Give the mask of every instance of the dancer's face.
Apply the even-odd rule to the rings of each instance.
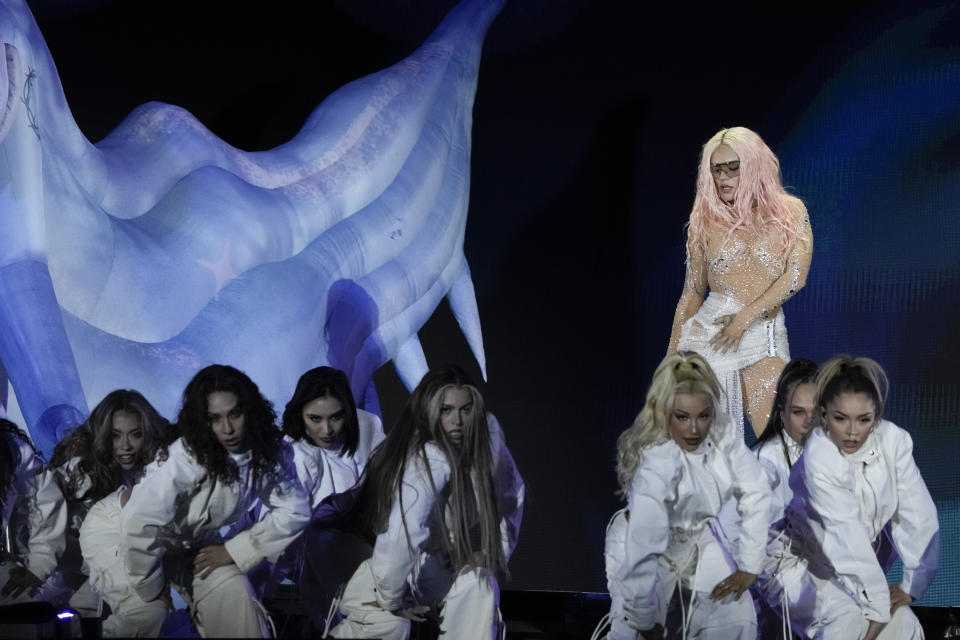
[[[808,436],[815,422],[816,411],[815,400],[816,387],[811,383],[801,383],[795,387],[781,411],[781,418],[788,435],[796,442],[803,443]]]
[[[440,412],[440,418],[441,426],[449,439],[458,447],[462,444],[467,426],[472,420],[474,408],[473,397],[468,389],[459,387],[444,390]]]
[[[721,144],[713,152],[710,159],[712,176],[721,200],[729,204],[734,202],[738,189],[740,177],[739,156],[727,144]]]
[[[697,449],[709,433],[712,424],[713,414],[713,404],[710,396],[704,393],[677,393],[675,397],[673,407],[669,415],[668,426],[669,435],[680,448],[686,451],[693,451]]]
[[[302,415],[305,431],[309,439],[314,445],[326,449],[335,449],[340,446],[342,438],[342,431],[345,420],[345,410],[341,401],[331,396],[322,396],[312,400],[303,406]]]
[[[873,399],[865,393],[840,393],[827,403],[824,417],[826,429],[831,439],[844,453],[851,454],[856,452],[861,448],[874,427],[876,420],[876,408]]]
[[[144,444],[144,435],[140,416],[136,413],[120,409],[114,412],[111,418],[111,429],[114,461],[125,471],[131,471],[136,465]]]
[[[239,453],[245,451],[247,447],[244,436],[244,416],[238,405],[238,399],[235,393],[225,391],[214,391],[207,396],[207,416],[210,426],[221,445],[230,453]]]

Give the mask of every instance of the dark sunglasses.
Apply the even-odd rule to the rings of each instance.
[[[722,172],[729,177],[735,177],[739,175],[740,161],[738,160],[736,161],[732,161],[721,163],[711,164],[710,170],[715,176],[719,176]]]

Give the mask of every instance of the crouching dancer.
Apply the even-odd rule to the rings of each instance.
[[[783,519],[773,527],[767,566],[761,580],[763,593],[773,609],[790,613],[784,621],[805,638],[847,640],[922,639],[923,629],[908,605],[923,594],[935,576],[939,565],[939,529],[936,508],[913,458],[913,444],[909,432],[882,418],[887,385],[885,373],[874,360],[841,356],[826,362],[817,376],[817,410],[823,418],[823,427],[814,428],[789,478],[793,496]],[[887,535],[903,563],[902,582],[889,586],[884,573],[884,539]]]
[[[29,602],[33,600],[53,600],[41,586],[54,570],[65,545],[64,537],[67,521],[67,514],[65,502],[51,471],[46,468],[40,455],[33,446],[29,437],[12,422],[0,417],[0,606]],[[0,613],[0,634],[7,638],[17,634],[18,630],[2,625],[3,617]]]
[[[617,640],[643,638],[703,637],[748,640],[756,639],[756,621],[752,599],[748,590],[761,569],[769,524],[770,488],[759,462],[748,450],[727,416],[719,411],[721,387],[706,361],[694,352],[680,352],[669,355],[658,365],[644,406],[633,425],[619,437],[617,471],[622,493],[627,496],[630,518],[626,522],[625,555],[610,587],[622,600],[622,612],[616,611],[608,638]],[[734,498],[741,521],[738,541],[730,541],[716,519],[723,504]]]
[[[332,637],[400,639],[408,636],[410,620],[423,620],[425,616],[438,617],[442,636],[462,640],[496,638],[500,626],[498,574],[507,575],[507,562],[517,541],[525,488],[494,417],[485,412],[481,395],[466,375],[457,367],[443,367],[430,371],[414,390],[396,425],[369,459],[353,516],[375,536],[372,558],[362,563],[347,584],[339,609],[346,618],[331,632]]]
[[[121,549],[129,581],[144,601],[165,597],[170,581],[187,601],[199,632],[205,637],[224,636],[247,637],[270,637],[267,617],[244,573],[266,558],[276,558],[301,532],[310,516],[308,498],[296,478],[289,447],[283,443],[271,406],[248,376],[229,366],[213,365],[201,370],[186,387],[177,424],[181,437],[170,446],[168,458],[151,463],[121,513],[122,538]],[[218,530],[237,521],[258,498],[268,510],[263,519],[223,544]]]

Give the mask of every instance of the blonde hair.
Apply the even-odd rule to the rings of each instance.
[[[781,183],[780,165],[776,156],[757,133],[744,127],[733,127],[720,130],[704,144],[700,160],[695,199],[688,223],[687,240],[688,251],[698,247],[705,251],[708,228],[715,227],[726,229],[728,237],[735,229],[742,228],[755,233],[762,233],[772,227],[776,232],[776,238],[784,256],[800,236],[802,216],[806,209],[799,199],[787,193]],[[734,202],[729,205],[720,198],[711,171],[711,156],[720,145],[728,145],[740,158],[739,183]]]
[[[681,351],[669,355],[662,360],[655,371],[644,405],[631,426],[620,435],[617,446],[617,472],[620,495],[626,496],[635,473],[642,459],[644,450],[669,440],[668,425],[676,394],[704,394],[711,398],[713,415],[713,425],[708,436],[717,441],[722,434],[725,422],[724,416],[717,411],[723,393],[719,382],[707,361],[700,354],[690,351]]]
[[[874,424],[878,424],[882,417],[889,384],[887,376],[879,363],[867,357],[854,358],[848,355],[838,355],[828,361],[822,366],[816,379],[816,404],[822,411],[826,410],[826,404],[842,393],[864,393],[875,403],[875,419]]]

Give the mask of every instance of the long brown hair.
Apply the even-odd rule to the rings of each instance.
[[[414,390],[397,422],[371,456],[366,467],[354,517],[374,535],[386,530],[391,510],[398,497],[402,500],[403,476],[408,465],[419,459],[433,485],[433,478],[425,449],[426,443],[433,443],[442,451],[451,469],[449,494],[446,505],[452,513],[452,526],[449,531],[443,517],[439,519],[443,532],[443,543],[447,545],[455,569],[475,562],[470,540],[472,501],[479,516],[480,547],[486,568],[508,575],[500,534],[500,511],[493,481],[493,464],[488,425],[482,397],[467,374],[457,367],[451,365],[433,369],[427,373]],[[466,426],[464,440],[458,449],[441,427],[440,412],[444,394],[449,389],[465,389],[471,394],[474,404],[471,423]],[[404,521],[408,544],[411,539]]]

